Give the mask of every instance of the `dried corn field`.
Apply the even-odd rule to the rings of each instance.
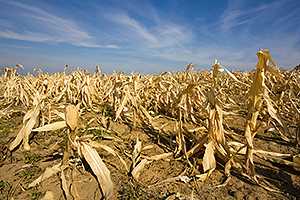
[[[156,75],[147,75],[114,73],[109,75],[101,73],[98,66],[95,73],[88,73],[82,70],[50,74],[44,73],[22,76],[14,74],[16,70],[7,70],[0,78],[0,149],[0,199],[176,199],[295,199],[300,197],[300,71],[279,71],[268,50],[259,50],[257,54],[258,60],[256,68],[250,72],[231,72],[217,61],[213,65],[211,71],[193,71],[189,63],[186,71]]]

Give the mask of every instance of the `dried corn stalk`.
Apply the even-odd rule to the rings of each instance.
[[[261,50],[257,52],[258,62],[256,66],[256,70],[254,80],[252,84],[249,92],[248,103],[248,114],[245,131],[245,136],[247,143],[246,167],[247,172],[250,176],[254,177],[255,173],[253,157],[253,151],[254,149],[253,140],[257,131],[257,118],[261,110],[263,101],[263,97],[265,90],[265,74],[267,67],[269,61],[270,61],[271,57],[268,50]]]
[[[16,105],[22,107],[28,111],[24,117],[22,129],[9,149],[14,149],[23,141],[28,150],[27,139],[31,131],[53,131],[67,126],[69,130],[70,146],[74,147],[76,135],[75,133],[78,121],[76,112],[67,116],[55,110],[70,104],[80,104],[84,115],[88,116],[94,113],[101,114],[104,121],[118,121],[126,122],[134,127],[140,127],[157,137],[159,141],[166,149],[189,158],[199,152],[204,152],[205,156],[203,168],[210,173],[214,167],[215,159],[225,162],[225,174],[228,175],[232,167],[236,169],[234,161],[246,154],[248,148],[247,162],[249,166],[248,171],[253,170],[253,154],[272,162],[283,163],[296,168],[295,162],[291,162],[292,157],[279,157],[275,152],[269,153],[263,153],[259,150],[253,148],[253,140],[257,127],[257,116],[260,109],[265,109],[261,112],[262,122],[267,125],[271,122],[275,127],[275,133],[279,132],[281,139],[292,142],[292,138],[284,124],[289,124],[291,130],[297,127],[300,120],[296,117],[300,107],[299,95],[300,87],[299,71],[287,72],[275,70],[274,63],[266,50],[262,50],[258,53],[259,60],[256,75],[257,81],[252,82],[252,72],[230,72],[216,61],[213,65],[213,77],[206,71],[202,72],[196,71],[192,73],[183,72],[173,73],[169,72],[158,75],[143,75],[135,74],[127,75],[120,73],[94,75],[82,70],[66,73],[56,73],[52,74],[40,73],[34,76],[30,74],[23,76],[0,77],[0,101],[7,107],[0,111],[2,117],[9,116],[14,112],[12,108]],[[226,118],[230,114],[244,119],[247,108],[244,107],[246,100],[246,93],[253,82],[249,95],[249,113],[245,135],[247,139],[247,144],[237,145],[230,145],[230,152],[227,148],[228,141],[232,139],[238,141],[231,135],[226,136],[226,142],[222,124],[230,126]],[[134,163],[136,169],[141,169],[146,161],[140,160]],[[41,103],[38,117],[34,117],[37,101]],[[120,157],[110,149],[103,146],[100,148]],[[81,142],[85,142],[94,147],[87,139],[80,138]],[[269,70],[271,76],[260,76]],[[230,77],[220,74],[224,69]],[[103,122],[103,127],[107,128],[110,126]],[[41,94],[42,98],[36,98],[37,94]],[[177,143],[173,140],[176,133]],[[260,90],[259,85],[266,88]],[[264,100],[265,108],[261,107]],[[207,107],[205,102],[209,102],[209,107]],[[48,110],[43,106],[48,104]],[[61,119],[56,119],[58,115]],[[40,128],[35,128],[38,124]],[[48,124],[44,124],[48,120]]]
[[[85,159],[91,168],[93,172],[96,176],[103,195],[103,199],[111,199],[113,196],[113,183],[111,179],[110,172],[96,151],[92,146],[99,146],[92,142],[88,138],[84,137],[80,138],[76,137],[76,130],[78,126],[79,115],[77,106],[72,105],[68,105],[65,112],[65,116],[61,116],[66,119],[66,121],[56,122],[35,129],[35,131],[54,130],[63,127],[68,126],[70,133],[68,136],[68,142],[65,150],[63,159],[62,163],[60,163],[50,168],[47,168],[45,172],[37,179],[28,186],[33,187],[48,178],[60,172],[61,173],[62,187],[66,195],[67,199],[72,199],[72,195],[69,189],[69,185],[73,183],[68,182],[66,178],[64,173],[64,169],[69,165],[69,156],[72,152],[72,148],[77,148],[78,152],[82,159]],[[100,145],[100,147],[104,149],[113,154],[116,154],[112,149],[104,145]],[[30,117],[30,113],[35,113],[31,112],[24,117],[25,119]],[[126,164],[123,159],[121,159],[122,163],[125,163],[125,167],[127,168]]]
[[[76,106],[72,105],[68,105],[66,108],[65,115],[66,123],[69,128],[69,130],[67,144],[65,151],[64,150],[63,164],[65,164],[68,162],[70,154],[72,151],[71,144],[73,143],[76,136],[76,129],[78,126],[79,114],[78,109]]]
[[[220,107],[220,103],[215,94],[215,90],[218,88],[219,74],[222,70],[221,66],[219,62],[215,61],[213,68],[213,85],[211,89],[207,94],[207,100],[209,104],[208,135],[208,143],[206,147],[203,159],[203,164],[202,162],[204,172],[209,174],[215,169],[216,163],[215,154],[217,155],[226,162],[229,160],[229,154],[227,146],[225,139],[223,125],[223,115],[222,110]]]
[[[10,145],[9,147],[10,151],[14,150],[23,140],[23,144],[24,150],[28,151],[30,150],[29,139],[30,134],[35,125],[38,123],[41,109],[41,102],[37,100],[36,99],[35,106],[35,107],[28,111],[25,115],[23,119],[23,126],[17,135],[15,139]]]

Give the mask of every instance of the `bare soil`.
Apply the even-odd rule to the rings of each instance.
[[[278,190],[282,193],[270,192],[244,179],[236,173],[232,173],[232,177],[226,185],[218,187],[226,180],[223,170],[223,166],[219,165],[208,180],[204,182],[194,179],[186,183],[179,180],[169,179],[181,175],[193,175],[193,171],[186,160],[176,159],[172,157],[163,160],[155,161],[145,167],[138,181],[135,181],[126,171],[118,158],[114,157],[103,151],[98,152],[109,169],[114,183],[115,199],[189,199],[245,199],[249,200],[282,199],[300,199],[300,174],[292,169],[281,166],[275,166],[267,161],[256,163],[256,173],[270,182],[272,187]],[[33,188],[28,189],[28,184],[34,180],[45,171],[46,167],[52,166],[58,163],[62,160],[62,154],[65,142],[65,133],[61,131],[32,134],[31,141],[31,152],[26,152],[20,149],[13,152],[8,152],[8,145],[13,139],[22,125],[22,119],[25,113],[17,112],[8,118],[4,118],[0,119],[0,199],[13,199],[17,200],[30,199],[34,200],[42,198],[47,191],[53,191],[56,199],[64,199],[63,191],[61,187],[60,176],[54,176],[43,182],[39,185]],[[143,146],[153,147],[141,152],[145,156],[157,155],[166,152],[166,148],[161,145],[161,141],[153,133],[136,128],[132,128],[124,124],[115,123],[111,124],[111,130],[115,130],[115,135],[120,141],[102,139],[99,135],[98,140],[116,150],[130,167],[130,156],[132,151],[137,137],[142,141]],[[72,179],[73,183],[72,188],[78,199],[100,199],[101,195],[96,179],[91,173],[83,169],[83,164],[74,162],[74,166],[66,174],[68,179]],[[255,146],[262,149],[284,153],[294,153],[298,150],[291,144],[285,143],[269,138],[271,137],[260,132],[255,140]],[[232,120],[230,128],[239,134],[243,133],[243,122]],[[197,165],[197,159],[193,159],[193,164]]]

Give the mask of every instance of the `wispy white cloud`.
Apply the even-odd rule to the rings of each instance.
[[[188,42],[192,39],[192,33],[187,31],[186,32],[187,28],[183,25],[165,21],[160,19],[156,16],[156,19],[152,21],[153,25],[149,26],[146,25],[134,18],[125,13],[109,15],[105,17],[118,26],[121,26],[121,33],[126,37],[130,38],[129,43],[140,46],[144,46],[148,48],[158,48],[173,47],[177,46],[182,45]]]
[[[56,15],[45,10],[41,8],[14,1],[4,2],[12,7],[12,9],[19,14],[13,17],[19,17],[18,19],[26,23],[30,22],[30,27],[27,29],[32,29],[32,28],[40,30],[40,31],[18,30],[16,25],[15,29],[5,27],[1,27],[0,36],[2,38],[20,40],[35,42],[67,43],[76,46],[94,48],[118,48],[118,46],[114,44],[99,44],[95,42],[93,37],[86,31],[81,28],[73,21]]]
[[[185,46],[185,48],[166,49],[157,55],[172,60],[176,60],[179,62],[194,62],[200,64],[207,64],[212,62],[215,58],[219,59],[223,63],[231,66],[237,69],[249,68],[254,67],[257,59],[254,53],[260,48],[269,48],[275,60],[278,61],[279,66],[292,66],[300,62],[300,50],[299,46],[300,40],[299,34],[300,28],[300,7],[296,5],[298,1],[284,0],[272,1],[268,3],[263,3],[259,2],[249,5],[249,1],[243,0],[229,0],[227,7],[215,22],[211,23],[207,23],[204,19],[200,18],[199,25],[196,34],[202,36],[195,39],[193,47]]]
[[[256,20],[260,17],[260,13],[264,12],[274,6],[273,4],[257,6],[258,7],[244,9],[240,7],[242,1],[235,1],[229,0],[228,6],[220,17],[219,26],[220,30],[224,32],[230,31],[232,29],[242,25],[248,24]]]
[[[155,33],[156,34],[157,34],[160,42],[160,46],[159,44],[158,47],[164,47],[181,46],[185,45],[193,40],[193,32],[188,28],[181,24],[169,23],[165,23],[161,24],[154,29]]]
[[[8,44],[0,44],[0,47],[3,49],[11,49],[9,48],[18,49],[32,49],[32,47],[30,46],[22,45]]]
[[[268,4],[260,4],[253,6],[245,6],[245,1],[234,1],[230,0],[228,6],[220,16],[214,23],[208,23],[202,19],[200,26],[196,27],[180,23],[176,23],[167,21],[158,17],[154,20],[147,23],[139,18],[135,18],[131,15],[124,13],[117,15],[110,15],[106,18],[114,22],[114,24],[122,26],[121,32],[132,38],[128,41],[138,46],[140,50],[139,55],[152,56],[159,59],[163,59],[180,64],[185,63],[192,62],[202,66],[208,66],[212,63],[214,59],[218,59],[224,64],[229,66],[233,69],[249,69],[255,66],[257,59],[255,53],[260,48],[270,48],[275,60],[278,60],[279,66],[289,66],[299,62],[299,49],[294,46],[299,41],[299,37],[290,32],[284,32],[281,28],[289,26],[296,21],[289,21],[295,15],[284,17],[278,14],[285,2],[281,0],[272,2]],[[272,19],[279,16],[281,23],[274,24],[278,21]],[[292,8],[291,13],[297,14]],[[268,30],[273,27],[275,30]],[[232,34],[233,29],[236,33]],[[270,36],[269,31],[273,32]],[[147,20],[151,19],[148,16]]]
[[[56,38],[53,37],[49,35],[38,33],[28,32],[18,33],[13,31],[7,30],[3,30],[5,31],[0,31],[0,37],[2,38],[11,39],[20,40],[36,42],[42,42],[53,41],[57,41]]]
[[[139,22],[133,18],[128,16],[127,14],[120,14],[118,15],[114,15],[109,18],[112,20],[112,21],[124,26],[126,28],[133,31],[136,34],[141,38],[145,40],[150,44],[155,44],[155,45],[159,42],[157,38],[143,25]]]
[[[261,3],[258,5],[253,6],[249,5],[249,1],[241,0],[229,0],[227,7],[219,18],[217,25],[220,30],[224,32],[228,32],[234,30],[232,29],[238,28],[238,30],[243,29],[247,27],[251,27],[251,28],[255,27],[259,29],[262,23],[264,26],[263,28],[269,27],[276,23],[284,26],[288,25],[285,23],[291,24],[287,20],[293,16],[295,16],[299,10],[293,7],[289,8],[287,5],[292,4],[290,0],[282,0],[272,1],[269,3]],[[291,13],[286,13],[288,9]],[[264,31],[262,28],[260,31]]]

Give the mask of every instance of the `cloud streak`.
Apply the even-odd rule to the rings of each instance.
[[[105,45],[94,42],[93,37],[87,32],[78,26],[74,21],[60,17],[45,10],[37,7],[13,1],[5,2],[5,3],[11,6],[13,10],[21,16],[24,24],[30,23],[30,27],[43,31],[37,31],[33,32],[28,30],[20,31],[15,28],[15,30],[9,29],[3,26],[0,32],[0,38],[19,40],[34,42],[55,43],[65,43],[70,44],[75,46],[93,48],[120,48],[115,44],[105,44]],[[20,20],[20,18],[17,19]]]
[[[125,28],[130,30],[140,37],[142,39],[146,40],[149,44],[156,45],[159,43],[158,39],[143,25],[139,22],[133,18],[125,14],[119,14],[121,15],[116,15],[110,16],[111,20],[116,23],[124,26]]]
[[[107,15],[106,18],[120,28],[121,28],[121,31],[125,37],[130,38],[129,42],[133,45],[141,46],[145,46],[148,48],[152,48],[156,49],[163,48],[179,46],[191,41],[192,37],[192,33],[184,31],[188,28],[182,25],[158,19],[158,15],[152,22],[153,26],[146,26],[141,22],[125,13],[120,13],[122,14]]]
[[[198,63],[210,63],[213,58],[218,58],[222,62],[232,66],[237,69],[248,69],[255,66],[256,60],[255,52],[260,48],[269,48],[275,60],[277,60],[279,65],[284,67],[296,65],[300,62],[300,50],[299,46],[300,40],[299,34],[300,30],[300,11],[299,2],[290,0],[283,0],[273,1],[268,3],[260,1],[254,3],[243,0],[229,0],[227,6],[223,12],[213,24],[202,23],[198,34],[203,35],[205,39],[196,39],[201,40],[203,45],[190,49],[194,53],[182,53],[172,54],[169,52],[160,54],[170,58],[173,57],[180,60],[189,59]],[[209,32],[212,37],[207,36]]]
[[[229,4],[227,8],[221,16],[220,19],[220,30],[224,32],[231,31],[232,29],[242,25],[250,24],[252,22],[256,20],[261,16],[258,15],[262,12],[266,11],[270,6],[271,5],[268,6],[264,5],[253,8],[252,8],[245,10],[237,6],[233,3],[235,1],[229,1]]]

